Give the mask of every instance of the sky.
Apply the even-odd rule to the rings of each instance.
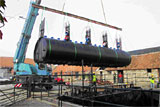
[[[39,15],[38,15],[32,32],[30,41],[27,50],[26,58],[33,58],[33,53],[36,42],[38,40],[39,26],[40,23],[43,18],[46,18],[45,35],[50,38],[51,37],[64,39],[64,28],[65,22],[69,22],[71,26],[71,41],[85,42],[85,29],[90,26],[91,30],[91,36],[92,44],[102,45],[102,33],[107,31],[108,37],[109,47],[115,48],[115,37],[122,37],[122,49],[126,51],[148,48],[153,47],[160,46],[160,41],[159,37],[160,33],[160,10],[159,3],[160,5],[160,0],[103,0],[104,9],[106,17],[106,23],[122,28],[122,31],[119,31],[91,23],[65,16],[54,13],[48,12],[44,10],[39,10]],[[23,27],[25,20],[27,13],[29,9],[30,0],[6,0],[6,4],[7,6],[4,13],[8,21],[2,29],[3,34],[3,38],[0,42],[0,56],[14,57],[15,52],[17,47],[17,44],[20,38]],[[101,0],[42,0],[41,5],[60,10],[62,9],[65,2],[64,11],[71,13],[81,16],[100,21],[105,23],[105,21],[101,4]],[[24,17],[19,19],[19,16]]]

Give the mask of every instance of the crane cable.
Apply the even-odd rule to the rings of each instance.
[[[46,11],[44,6],[41,14],[41,23],[44,19],[45,23],[45,25],[46,25],[44,29],[46,28],[47,35],[49,35],[49,30],[48,26],[47,19],[45,21],[46,16],[45,18],[45,11]],[[41,26],[42,26],[42,25],[41,24]]]
[[[63,36],[62,37],[63,33],[63,32],[65,24],[64,25],[65,21],[65,18],[67,15],[68,14],[64,15],[63,22],[62,31],[61,36],[61,40]],[[67,0],[65,0],[65,1],[62,8],[62,12],[64,12],[65,5]]]
[[[103,1],[101,0],[101,5],[102,9],[105,22],[107,24],[106,16],[104,8]],[[114,47],[114,45],[113,40],[111,36],[111,41]],[[107,30],[107,33],[110,33],[108,35],[112,34],[108,31],[110,30]]]
[[[67,0],[65,0],[64,5],[63,3],[62,11],[64,11],[64,8]]]
[[[101,0],[101,4],[103,12],[104,19],[106,24],[107,24],[106,16],[105,13],[103,3],[103,1]]]

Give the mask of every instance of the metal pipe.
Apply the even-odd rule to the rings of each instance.
[[[15,102],[15,86],[14,88],[14,104]]]
[[[94,84],[92,83],[93,77],[92,73],[93,75],[93,67],[91,63],[91,68],[90,81],[90,85]]]
[[[58,101],[58,107],[60,107],[60,84],[58,84],[58,98],[59,96]]]
[[[71,92],[72,91],[71,97],[72,95],[73,97],[73,70],[72,72],[71,83],[72,88]]]
[[[41,81],[40,85],[41,83],[41,101],[42,99],[42,91],[43,85]]]
[[[82,97],[84,97],[84,60],[82,58],[82,87],[83,91],[82,94],[83,92]]]
[[[62,81],[63,83],[62,78],[62,70],[61,73],[61,86],[60,84],[61,88],[61,93],[60,98],[62,95]],[[62,99],[60,99],[61,105],[60,103],[61,107],[62,107]]]

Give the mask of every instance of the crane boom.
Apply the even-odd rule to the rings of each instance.
[[[16,75],[29,75],[33,73],[35,73],[36,75],[37,71],[33,65],[27,64],[24,63],[25,58],[27,49],[33,28],[36,18],[38,14],[38,10],[40,9],[33,7],[32,8],[32,4],[38,4],[38,6],[41,2],[41,0],[36,0],[36,2],[31,1],[30,4],[29,10],[27,16],[25,20],[25,24],[24,24],[23,28],[18,44],[17,43],[17,48],[13,59],[14,65],[14,70],[16,73]],[[23,71],[21,72],[16,72],[18,71]]]
[[[23,63],[25,58],[27,48],[31,35],[32,31],[36,18],[38,14],[38,11],[39,9],[32,7],[32,4],[36,4],[36,2],[30,2],[30,7],[28,12],[27,17],[25,21],[25,24],[24,24],[20,39],[18,43],[16,52],[14,58],[13,62],[16,63]]]

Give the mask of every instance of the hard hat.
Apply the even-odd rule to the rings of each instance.
[[[93,73],[95,73],[94,71]]]
[[[154,75],[152,74],[151,74],[152,76]]]

